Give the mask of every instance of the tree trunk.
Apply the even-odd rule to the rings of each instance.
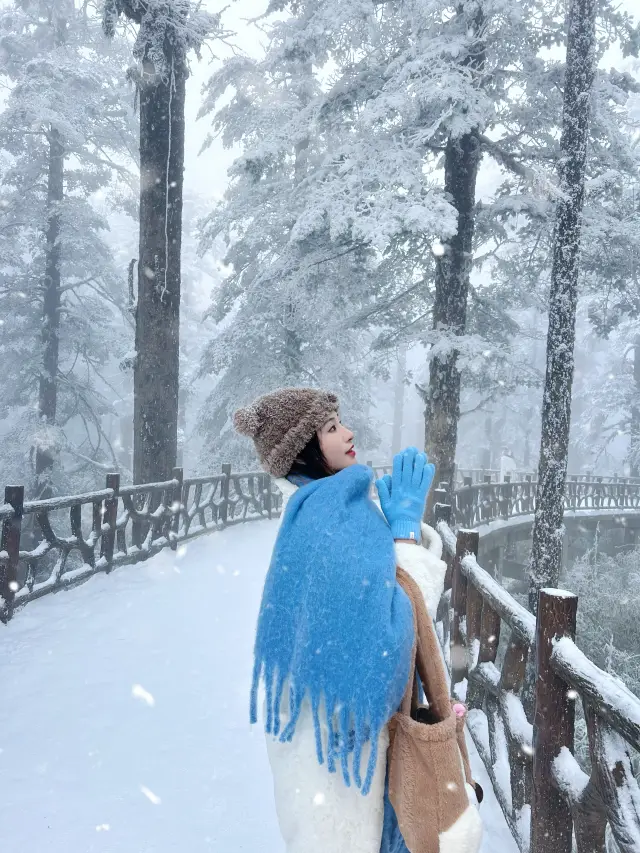
[[[469,134],[448,141],[445,156],[445,189],[458,213],[458,233],[444,245],[444,253],[437,261],[433,328],[439,332],[460,336],[465,333],[475,219],[474,213],[476,181],[481,154],[476,134]],[[431,462],[436,465],[435,481],[447,483],[449,490],[453,489],[455,458],[460,407],[461,376],[457,364],[458,350],[452,350],[446,355],[433,357],[430,362],[430,377],[425,410],[425,448]]]
[[[301,376],[301,358],[303,341],[298,333],[297,326],[298,321],[295,301],[293,297],[285,303],[283,321],[284,345],[284,365],[287,384],[298,384]],[[296,143],[294,147],[294,182],[297,187],[306,177],[308,165],[308,153],[310,138],[306,137]],[[303,62],[300,71],[300,88],[298,94],[303,108],[309,103],[310,97],[305,87],[312,81],[312,65],[307,62]]]
[[[43,313],[41,337],[42,345],[42,365],[39,381],[38,413],[42,435],[38,436],[35,449],[35,499],[46,499],[53,494],[52,477],[56,454],[51,445],[47,427],[54,425],[56,421],[57,397],[57,379],[59,359],[59,336],[61,292],[61,247],[60,243],[61,207],[64,196],[64,150],[58,129],[51,129],[49,133],[49,156],[47,194],[47,222],[45,256],[45,269],[43,285]]]
[[[634,383],[634,403],[631,408],[630,433],[629,461],[630,465],[630,476],[635,478],[640,477],[640,337],[637,337],[634,343],[634,347],[633,351],[634,355],[633,371]]]
[[[186,380],[187,368],[189,356],[185,335],[181,335],[180,344],[180,361],[181,365],[178,398],[178,430],[176,466],[184,468],[184,453],[187,431],[187,409],[190,395]],[[191,281],[183,281],[181,289],[181,299],[183,311],[183,319],[189,316],[188,309],[190,304],[191,286]]]
[[[563,505],[569,438],[573,373],[580,239],[585,181],[585,169],[589,129],[590,94],[594,80],[596,59],[595,40],[596,0],[572,0],[568,11],[567,24],[568,33],[560,161],[558,165],[560,190],[556,211],[547,344],[547,364],[542,409],[540,457],[530,570],[529,604],[532,611],[537,613],[538,593],[541,588],[557,586],[562,563]]]
[[[492,414],[488,414],[485,419],[484,426],[484,447],[481,454],[480,467],[486,470],[491,468],[492,450],[492,437],[493,425]]]
[[[187,431],[187,408],[189,396],[187,388],[181,384],[179,389],[178,402],[178,437],[176,463],[177,467],[184,467],[184,449]]]
[[[473,241],[475,226],[475,198],[477,175],[481,157],[481,150],[476,132],[472,132],[448,140],[445,153],[445,192],[458,213],[457,234],[444,244],[444,253],[437,259],[435,280],[436,290],[433,311],[433,329],[449,335],[461,336],[465,334],[469,285],[473,254]],[[435,482],[447,484],[450,494],[454,488],[455,472],[455,459],[460,408],[461,375],[457,365],[458,351],[454,349],[445,355],[433,357],[430,362],[429,388],[426,397],[425,420],[425,449],[430,459],[436,466]],[[484,45],[479,41],[469,53],[465,63],[473,72],[481,71],[485,60]],[[474,3],[469,25],[477,35],[481,32],[484,19],[482,3]],[[426,513],[430,516],[434,495],[433,489],[428,498]],[[465,3],[458,6],[460,15],[466,16]]]
[[[407,357],[407,350],[406,345],[401,345],[398,350],[397,356],[396,373],[394,387],[394,402],[393,421],[392,444],[392,454],[394,455],[402,450],[402,433],[404,421],[405,381]]]
[[[148,61],[144,63],[144,79],[140,87],[140,238],[138,272],[138,296],[136,314],[136,356],[134,364],[134,448],[133,473],[134,483],[143,483],[170,479],[177,455],[179,368],[180,265],[185,126],[184,121],[186,68],[167,55],[168,76],[162,79]]]
[[[524,445],[524,451],[523,466],[524,470],[528,472],[532,464],[531,455],[531,439],[532,429],[531,425],[533,421],[534,413],[533,407],[529,407],[526,411],[525,438]]]
[[[132,455],[133,433],[133,424],[130,412],[128,414],[119,418],[119,427],[120,447],[118,456],[121,466],[128,472],[132,472]]]

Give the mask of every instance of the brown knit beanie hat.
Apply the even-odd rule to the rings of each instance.
[[[233,418],[235,430],[253,439],[260,460],[265,470],[275,477],[282,477],[288,474],[296,458],[313,436],[338,408],[338,399],[333,393],[307,388],[284,388],[260,397],[249,406],[236,411]]]

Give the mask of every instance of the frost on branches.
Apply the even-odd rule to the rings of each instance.
[[[135,132],[128,94],[119,79],[123,55],[119,40],[109,46],[101,33],[100,20],[87,8],[68,2],[30,0],[3,7],[0,17],[0,69],[10,85],[0,116],[0,131],[3,227],[0,231],[0,315],[12,321],[3,325],[1,351],[3,364],[3,426],[0,447],[0,466],[7,480],[25,482],[25,471],[30,471],[29,496],[45,496],[56,491],[73,491],[103,483],[103,463],[115,464],[115,456],[105,431],[103,417],[114,412],[105,368],[112,354],[125,347],[124,299],[123,284],[106,241],[107,218],[91,201],[109,188],[111,209],[125,210],[135,183],[129,151]]]
[[[189,51],[193,51],[199,56],[204,41],[219,31],[220,16],[201,11],[200,5],[187,0],[125,0],[105,0],[103,15],[104,32],[110,38],[114,36],[120,16],[124,16],[138,25],[137,36],[133,51],[134,58],[142,64],[141,75],[157,75],[166,80],[171,74],[171,63],[186,69]]]
[[[210,81],[201,114],[212,116],[212,133],[241,148],[224,201],[208,218],[203,229],[204,251],[217,234],[227,238],[232,272],[213,310],[230,338],[236,321],[239,336],[262,325],[271,337],[260,345],[260,370],[281,357],[274,342],[283,339],[289,365],[304,364],[294,344],[298,336],[312,352],[320,336],[295,328],[294,317],[307,311],[321,317],[323,330],[346,329],[371,335],[376,362],[403,343],[425,343],[437,374],[424,396],[439,403],[430,409],[444,414],[440,430],[429,437],[443,452],[441,463],[447,468],[455,451],[460,392],[459,372],[465,370],[466,334],[479,334],[487,341],[465,381],[478,391],[474,408],[498,400],[515,381],[498,369],[510,361],[527,364],[527,355],[514,357],[506,330],[517,336],[518,328],[508,307],[525,308],[526,294],[517,277],[502,284],[495,274],[499,259],[517,246],[519,231],[552,220],[557,195],[553,170],[562,105],[559,63],[543,58],[564,36],[564,11],[546,0],[509,4],[492,0],[459,3],[455,15],[442,0],[414,0],[401,4],[362,3],[347,5],[330,0],[273,3],[261,25],[269,40],[262,58],[233,57]],[[235,405],[251,394],[245,377],[251,359],[246,351],[237,358],[222,342],[228,361],[202,363],[230,388],[220,387],[215,433]],[[609,121],[608,105],[625,97],[621,82],[603,74],[598,150],[621,151],[618,123]],[[474,181],[479,162],[490,156],[504,177],[495,198],[477,201]],[[599,9],[608,41],[625,38],[630,29],[629,20],[608,1]],[[370,343],[336,338],[334,349],[352,365],[354,352],[368,352]],[[339,273],[339,260],[357,252],[363,275]],[[303,281],[304,257],[316,267],[318,284],[310,289]],[[264,310],[276,310],[280,288],[289,294],[285,305],[269,319]],[[304,367],[295,376],[313,381]],[[525,376],[525,385],[539,381],[538,376]],[[545,254],[534,245],[535,263]],[[219,99],[230,90],[230,100],[222,106]],[[339,287],[341,305],[331,302]]]

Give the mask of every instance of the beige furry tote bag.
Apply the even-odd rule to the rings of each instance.
[[[403,836],[410,853],[478,853],[482,834],[481,820],[475,805],[471,803],[465,782],[474,787],[464,735],[464,717],[457,717],[450,700],[444,668],[434,628],[419,587],[405,571],[398,567],[397,579],[411,600],[414,613],[415,637],[411,673],[400,710],[389,721],[390,744],[388,753],[389,795]],[[428,705],[418,704],[418,684],[416,675],[420,678]]]

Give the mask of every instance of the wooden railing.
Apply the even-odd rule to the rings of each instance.
[[[224,465],[220,474],[204,477],[184,479],[182,469],[175,467],[172,479],[165,482],[121,487],[118,474],[107,474],[105,489],[87,494],[24,503],[24,487],[6,486],[4,504],[0,506],[2,533],[0,544],[0,620],[7,622],[18,608],[44,595],[81,583],[97,572],[109,572],[116,566],[145,559],[167,546],[175,549],[179,543],[212,530],[255,519],[270,518],[279,514],[282,497],[268,475],[262,472],[232,473],[230,466]]]
[[[533,514],[535,510],[537,483],[532,475],[527,475],[524,480],[497,483],[489,481],[473,484],[467,476],[463,485],[454,492],[451,502],[456,524],[466,528],[474,528],[492,521]],[[589,479],[585,476],[569,476],[565,486],[564,511],[595,510],[640,510],[640,480],[598,477]]]
[[[575,645],[577,596],[557,590],[541,591],[537,620],[477,564],[479,533],[467,530],[452,531],[448,523],[448,507],[440,506],[438,526],[448,567],[444,593],[437,616],[437,626],[451,678],[452,694],[469,706],[469,729],[512,833],[522,853],[603,853],[610,850],[606,838],[613,838],[620,853],[640,852],[640,791],[632,767],[633,750],[640,750],[640,701],[619,680],[596,667]],[[589,739],[589,775],[573,756],[576,701],[582,700]]]
[[[640,793],[632,768],[632,750],[640,750],[640,702],[620,681],[596,668],[574,645],[577,597],[554,590],[542,591],[537,620],[477,564],[478,531],[459,529],[457,535],[450,529],[451,511],[444,490],[437,489],[436,514],[449,571],[436,622],[451,676],[453,694],[469,704],[469,727],[511,831],[523,853],[571,853],[574,833],[579,853],[605,853],[605,835],[613,836],[621,853],[640,852]],[[176,468],[170,481],[121,488],[118,474],[108,474],[105,489],[88,494],[24,503],[24,487],[8,486],[0,510],[0,618],[7,622],[18,608],[43,595],[79,584],[95,573],[147,558],[166,546],[173,548],[195,536],[242,522],[279,516],[282,495],[263,472],[234,473],[225,465],[220,474],[184,480],[182,469]],[[536,495],[532,479],[516,483],[468,483],[453,495],[457,522],[475,525],[533,512]],[[640,483],[614,478],[571,477],[566,490],[567,509],[640,509]],[[589,738],[589,776],[573,756],[576,699],[582,699]],[[390,470],[389,466],[376,466],[377,477]]]
[[[456,487],[461,487],[466,480],[470,480],[472,484],[477,484],[491,482],[500,482],[500,469],[482,468],[460,468],[456,467],[455,476]],[[526,476],[533,473],[529,470],[517,470],[511,477],[512,480],[524,480]]]
[[[174,548],[179,541],[236,523],[279,515],[282,495],[264,472],[233,473],[229,465],[223,465],[221,474],[185,479],[181,468],[174,469],[172,479],[165,482],[121,487],[119,474],[108,474],[104,490],[85,494],[24,503],[24,486],[6,486],[4,504],[0,504],[2,535],[0,542],[0,621],[8,621],[16,609],[41,596],[77,584],[100,571],[108,572],[115,566],[145,559],[167,545]],[[532,514],[535,507],[535,482],[531,475],[521,482],[473,483],[469,474],[462,487],[449,496],[442,486],[435,489],[436,504],[453,504],[455,524],[469,528],[500,519]],[[565,502],[566,509],[603,509],[640,510],[640,481],[588,476],[568,478]],[[377,478],[391,471],[391,466],[373,466]]]

